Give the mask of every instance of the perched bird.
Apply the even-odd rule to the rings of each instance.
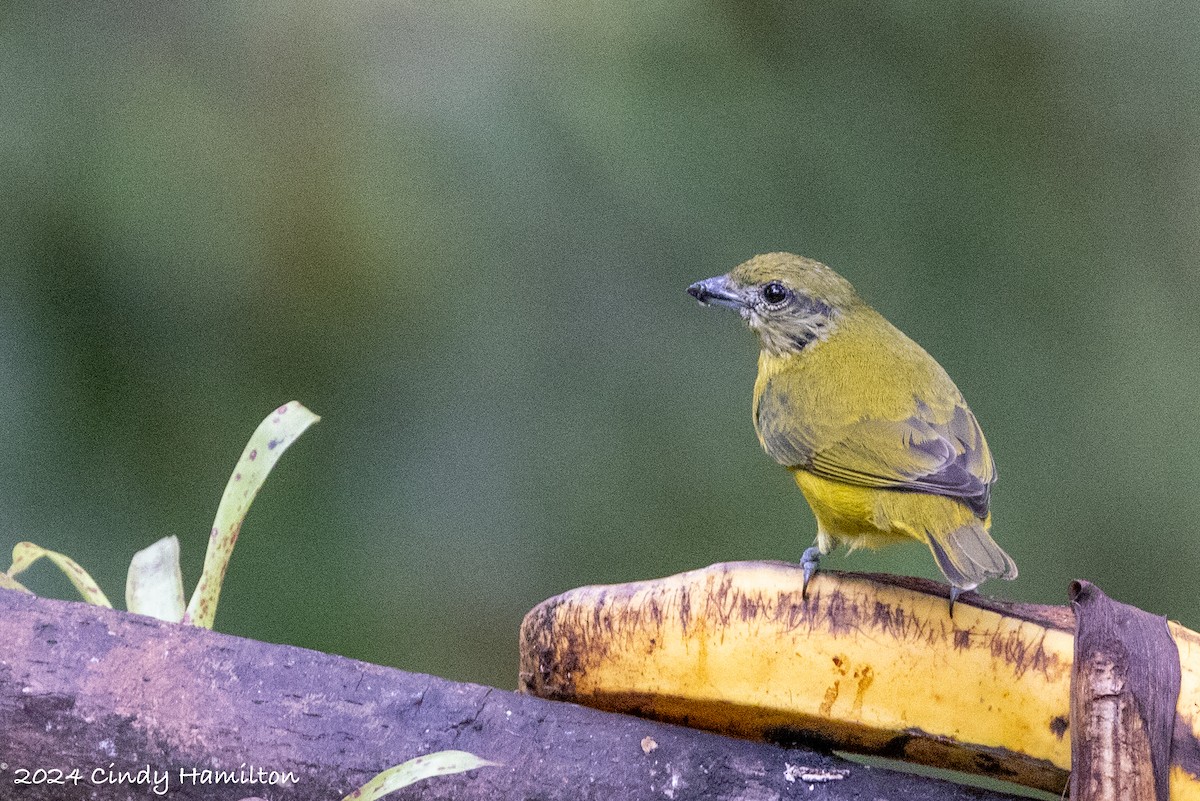
[[[753,399],[754,424],[764,451],[790,470],[818,520],[816,542],[803,555],[805,589],[822,556],[838,544],[874,547],[909,538],[925,543],[950,584],[950,612],[958,595],[993,577],[1017,578],[1017,565],[990,537],[989,495],[997,473],[983,433],[960,392],[942,367],[925,351],[859,297],[849,282],[824,264],[788,253],[772,253],[753,257],[727,274],[691,284],[687,291],[703,304],[730,307],[757,333],[761,347]]]

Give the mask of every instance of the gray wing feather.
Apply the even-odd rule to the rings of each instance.
[[[965,405],[956,403],[949,420],[940,423],[928,405],[918,400],[915,415],[903,421],[862,420],[850,426],[839,439],[818,449],[814,432],[799,421],[805,418],[791,410],[787,398],[767,388],[755,409],[757,430],[765,451],[779,463],[853,485],[929,493],[958,499],[966,503],[979,518],[986,518],[996,471],[977,422]],[[890,443],[882,452],[880,443]]]

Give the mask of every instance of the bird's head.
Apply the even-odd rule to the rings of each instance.
[[[812,343],[825,338],[835,329],[841,316],[862,303],[850,283],[824,264],[788,253],[770,253],[757,256],[741,264],[727,274],[697,282],[688,287],[688,293],[705,305],[718,305],[736,310],[759,337],[763,348],[776,355],[799,352]]]

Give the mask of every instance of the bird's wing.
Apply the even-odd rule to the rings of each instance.
[[[757,427],[764,447],[773,458],[790,467],[800,468],[829,479],[858,486],[923,492],[961,499],[981,518],[987,515],[991,485],[996,477],[994,463],[975,417],[960,399],[936,409],[918,400],[911,416],[903,420],[862,419],[843,424],[813,422],[811,415],[789,413],[785,396],[767,391],[760,400],[756,412]]]

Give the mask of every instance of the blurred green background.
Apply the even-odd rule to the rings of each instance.
[[[1020,581],[988,583],[987,593],[1062,604],[1071,578],[1088,577],[1115,597],[1200,627],[1195,577],[1200,559],[1200,270],[1200,5],[1045,2],[819,4],[662,1],[649,3],[31,4],[8,6],[0,32],[0,550],[24,538],[74,555],[119,599],[132,552],[169,533],[181,536],[187,587],[195,584],[217,499],[248,435],[273,406],[297,398],[324,417],[283,459],[250,513],[229,572],[216,625],[224,631],[502,687],[515,685],[517,624],[536,602],[574,586],[655,577],[732,559],[797,559],[815,528],[788,475],[760,452],[749,418],[756,345],[731,315],[700,309],[683,288],[762,251],[791,250],[827,261],[949,369],[982,422],[999,464],[994,534],[1022,568]],[[938,576],[928,552],[918,546],[827,558],[826,567]],[[29,583],[45,594],[73,597],[64,579],[39,566]]]

